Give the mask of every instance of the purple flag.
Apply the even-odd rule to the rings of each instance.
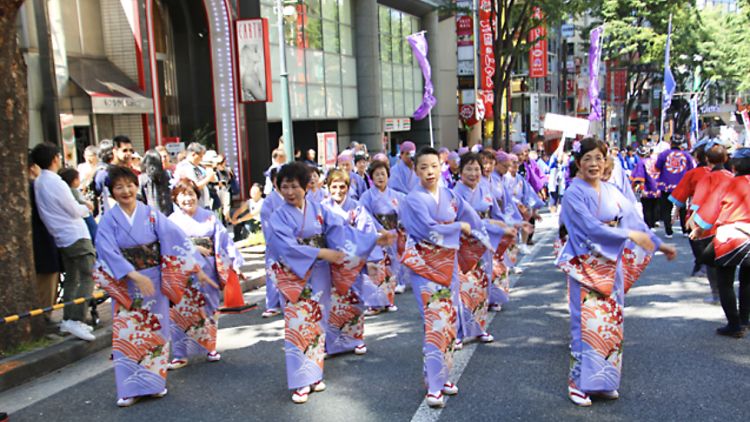
[[[589,87],[589,98],[591,109],[588,119],[592,121],[600,121],[602,118],[602,110],[601,101],[599,97],[599,73],[601,58],[602,47],[601,42],[601,36],[604,30],[604,26],[600,26],[593,29],[590,34],[589,65],[589,74],[590,78]]]
[[[427,56],[428,50],[428,46],[424,31],[407,36],[407,39],[422,71],[425,80],[423,100],[421,104],[414,113],[414,120],[421,120],[425,118],[436,104],[436,100],[433,94],[434,91],[431,79],[431,67]]]

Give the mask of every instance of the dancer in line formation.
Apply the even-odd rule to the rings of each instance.
[[[262,227],[266,242],[267,297],[264,318],[283,313],[287,382],[294,403],[306,403],[311,393],[325,391],[324,357],[347,352],[366,354],[364,327],[367,316],[398,309],[393,298],[407,286],[412,289],[424,322],[423,361],[427,405],[440,407],[460,390],[450,377],[454,352],[468,341],[493,342],[487,326],[488,312],[500,311],[509,299],[508,273],[515,272],[518,253],[527,253],[544,196],[545,178],[525,146],[518,146],[510,153],[489,150],[458,153],[417,147],[409,141],[402,143],[397,163],[391,168],[386,157],[375,157],[369,167],[350,151],[338,157],[339,168],[324,174],[301,163],[284,164],[269,175],[274,185],[262,207]],[[561,149],[550,158],[550,193],[560,210],[561,237],[557,243],[556,264],[565,273],[568,285],[571,335],[568,398],[579,406],[589,406],[592,398],[618,399],[622,357],[624,297],[658,250],[671,260],[677,255],[674,246],[662,243],[653,231],[660,219],[671,232],[668,202],[687,213],[676,212],[690,236],[698,272],[705,264],[714,295],[719,298],[728,322],[717,333],[737,337],[744,335],[750,314],[750,149],[738,149],[729,162],[726,148],[717,139],[696,144],[697,163],[677,147],[654,157],[646,147],[639,149],[640,160],[627,170],[618,159],[611,160],[606,143],[589,138],[573,143],[570,162]],[[119,406],[129,406],[143,396],[165,396],[167,369],[183,368],[191,356],[202,355],[209,361],[217,361],[215,312],[229,271],[239,271],[242,260],[216,216],[198,207],[202,192],[193,182],[180,180],[171,194],[177,208],[170,218],[136,200],[139,179],[127,168],[114,166],[108,170],[108,189],[117,204],[101,218],[94,277],[113,298],[113,354]],[[732,284],[739,267],[739,307]]]

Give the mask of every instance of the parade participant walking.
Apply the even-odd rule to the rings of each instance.
[[[537,220],[541,220],[538,211],[544,204],[530,183],[519,173],[520,159],[514,154],[510,154],[510,165],[509,170],[504,177],[505,186],[511,193],[513,202],[522,216],[524,222],[528,222],[533,226]],[[519,249],[522,253],[529,253],[528,247],[533,232],[522,231]]]
[[[570,327],[571,331],[571,364],[568,386],[568,397],[578,406],[591,406],[590,396],[598,396],[607,399],[618,399],[622,353],[624,295],[646,267],[655,248],[661,251],[671,260],[677,255],[674,246],[664,244],[647,228],[632,204],[613,185],[601,182],[602,172],[607,155],[607,146],[599,140],[588,138],[581,141],[578,151],[573,151],[577,170],[566,193],[560,218],[567,230],[568,240],[555,263],[566,273],[569,290]]]
[[[62,158],[59,148],[53,144],[44,142],[35,146],[31,153],[32,161],[42,169],[41,173],[34,182],[34,191],[37,210],[49,233],[53,236],[55,244],[59,249],[65,274],[63,293],[63,301],[67,302],[82,297],[89,297],[93,290],[92,269],[95,258],[95,252],[90,233],[83,219],[91,212],[88,207],[77,202],[69,187],[57,173],[62,168]],[[92,341],[96,338],[91,334],[92,328],[85,323],[85,305],[82,303],[64,308],[60,331],[69,333],[86,341]]]
[[[284,204],[284,200],[278,190],[277,179],[278,172],[281,167],[276,167],[271,169],[267,179],[273,184],[273,189],[266,197],[263,202],[260,213],[261,227],[266,244],[270,241],[273,229],[270,224],[270,219],[273,213]],[[264,318],[270,318],[281,314],[281,311],[284,306],[284,298],[277,286],[273,281],[270,258],[269,253],[264,254],[266,274],[266,280],[265,311],[260,315]]]
[[[321,202],[329,196],[327,190],[323,188],[322,173],[320,169],[316,167],[311,167],[311,181],[306,195],[308,199],[317,202]]]
[[[385,309],[392,312],[398,309],[394,302],[394,296],[397,290],[404,291],[405,283],[401,270],[400,260],[405,240],[405,233],[401,225],[398,213],[400,204],[406,196],[388,187],[389,169],[386,163],[379,161],[374,161],[367,170],[373,182],[373,186],[363,194],[359,203],[374,217],[378,230],[386,230],[393,234],[398,236],[398,243],[383,248],[384,256],[382,262],[368,263],[368,273],[374,284],[378,286],[379,291],[376,296],[386,299]],[[368,305],[372,306],[372,299]]]
[[[484,229],[489,236],[491,249],[486,248],[475,267],[465,272],[462,268],[459,276],[460,284],[459,329],[458,336],[460,343],[465,339],[477,338],[484,343],[492,342],[495,338],[486,331],[486,322],[489,303],[490,285],[493,272],[492,258],[495,250],[504,236],[512,240],[516,235],[516,230],[503,223],[499,207],[496,200],[492,194],[490,184],[483,180],[481,160],[478,154],[468,153],[462,157],[460,166],[461,180],[454,189],[455,193],[474,209],[482,220]],[[462,252],[465,246],[472,246],[472,242],[462,237]]]
[[[416,173],[420,183],[401,203],[399,214],[408,236],[402,263],[408,268],[409,277],[424,323],[425,336],[423,346],[425,383],[427,387],[426,402],[431,407],[444,407],[444,395],[456,395],[459,388],[449,380],[452,364],[452,357],[455,345],[457,324],[456,304],[459,300],[459,288],[457,256],[461,233],[472,236],[472,226],[464,220],[479,219],[475,211],[451,190],[439,186],[440,165],[438,152],[434,148],[424,147],[415,158]]]
[[[365,261],[357,271],[350,268],[343,272],[341,267],[335,265],[331,268],[333,285],[329,297],[323,297],[320,301],[323,307],[323,315],[326,322],[326,351],[328,355],[350,352],[360,355],[365,354],[367,350],[364,339],[365,306],[384,307],[387,303],[387,298],[381,296],[377,302],[371,293],[378,290],[365,271]],[[378,232],[374,221],[366,209],[348,195],[350,181],[347,173],[335,169],[328,173],[327,182],[330,197],[320,203],[343,218],[347,224],[361,232],[370,234]],[[367,264],[380,262],[385,258],[381,247],[375,247],[368,253]]]
[[[285,323],[285,347],[288,387],[293,390],[292,400],[296,403],[305,403],[310,393],[323,391],[324,348],[326,343],[324,312],[320,303],[330,294],[332,283],[330,264],[351,269],[365,259],[376,242],[377,234],[358,232],[336,213],[317,203],[305,199],[305,192],[310,180],[309,167],[301,163],[291,163],[282,167],[277,176],[277,183],[285,202],[273,214],[270,219],[271,231],[267,251],[269,258],[270,276],[287,301],[284,311]],[[357,250],[351,250],[351,245],[357,245]]]
[[[669,197],[672,192],[686,173],[694,168],[693,160],[688,153],[680,149],[681,140],[676,138],[672,140],[670,149],[659,154],[655,164],[656,168],[659,172],[658,186],[661,193],[660,197],[661,215],[665,230],[666,238],[671,238],[673,234],[672,225],[672,213],[673,203],[669,201]],[[681,208],[679,214],[681,229],[684,236],[687,236],[685,209]]]
[[[117,388],[118,406],[125,407],[132,405],[138,399],[145,396],[162,397],[167,394],[166,383],[170,341],[169,305],[180,303],[190,275],[195,274],[202,283],[212,283],[195,260],[196,249],[182,231],[164,215],[137,200],[138,177],[126,166],[109,167],[109,189],[117,204],[103,216],[99,224],[96,251],[98,256],[93,277],[107,292],[113,300],[113,358]]]
[[[442,176],[446,187],[452,190],[455,185],[460,179],[460,173],[459,168],[460,160],[459,155],[455,152],[449,152],[447,156],[447,162],[445,166],[445,170],[442,171]]]
[[[696,144],[693,150],[698,166],[686,173],[684,177],[670,195],[669,199],[675,207],[688,209],[687,202],[694,196],[697,186],[703,178],[709,175],[712,169],[707,165],[705,152],[704,148],[707,140],[703,140]],[[690,239],[690,243],[694,258],[694,266],[690,275],[695,276],[702,269],[701,256],[703,251],[700,249],[701,243],[696,239]],[[718,301],[718,290],[715,284],[715,277],[709,276],[709,282],[711,282],[712,297],[710,302]],[[688,222],[691,214],[687,214]],[[708,270],[715,274],[715,272],[711,269]]]
[[[638,151],[641,158],[632,173],[632,180],[636,190],[640,195],[641,202],[643,209],[644,221],[650,229],[654,230],[655,226],[660,214],[659,198],[661,194],[658,188],[657,181],[659,177],[659,170],[655,167],[656,159],[656,155],[651,153],[651,150],[647,147],[640,147]]]
[[[713,189],[695,213],[694,218],[699,228],[694,236],[698,236],[700,231],[715,228],[715,235],[712,241],[716,266],[721,304],[727,319],[727,325],[716,329],[717,334],[739,338],[744,336],[746,330],[750,325],[750,260],[748,256],[750,249],[750,148],[741,148],[734,153],[731,162],[736,175]],[[734,288],[735,275],[739,266],[739,308]]]
[[[418,179],[414,171],[414,165],[413,158],[416,151],[416,147],[414,143],[410,141],[405,141],[400,146],[400,158],[397,162],[391,169],[391,175],[389,179],[389,187],[406,195],[410,193],[418,184]]]
[[[365,181],[361,176],[354,171],[354,156],[351,150],[347,150],[338,155],[337,168],[348,175],[350,187],[348,194],[352,199],[358,200],[360,196],[367,188]]]
[[[242,259],[223,225],[214,213],[198,206],[198,202],[201,192],[194,183],[188,179],[181,179],[172,189],[172,199],[179,208],[168,218],[186,234],[197,250],[195,259],[212,283],[200,283],[193,278],[189,281],[180,302],[170,308],[172,356],[168,369],[178,369],[187,365],[189,356],[202,355],[210,362],[217,362],[222,358],[216,350],[216,342],[218,325],[217,313],[221,300],[221,291],[226,284],[231,270],[240,275]]]

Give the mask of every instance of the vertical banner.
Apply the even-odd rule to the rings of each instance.
[[[602,48],[602,36],[604,29],[603,25],[593,29],[590,34],[589,65],[589,101],[591,108],[589,120],[594,121],[600,121],[602,118],[602,108],[601,101],[599,97],[599,76]]]
[[[480,59],[482,99],[485,111],[484,115],[485,119],[490,120],[493,118],[494,93],[494,77],[496,70],[496,63],[494,53],[494,41],[493,36],[496,25],[496,15],[493,14],[492,7],[492,0],[480,0],[479,15],[479,33],[480,49],[479,53]]]
[[[272,102],[271,81],[271,64],[269,54],[268,22],[264,17],[256,19],[245,19],[236,21],[237,48],[240,96],[240,101],[244,103],[259,102]]]
[[[544,24],[540,25],[530,30],[529,37],[529,42],[534,42],[529,53],[529,78],[545,78],[548,74],[547,42],[546,37],[546,28]],[[534,7],[532,17],[541,22],[544,18],[542,10],[538,7]]]
[[[413,116],[415,120],[422,120],[430,114],[431,110],[436,105],[436,100],[433,94],[434,90],[431,78],[431,67],[427,56],[428,52],[428,45],[424,31],[407,36],[407,39],[423,73],[424,81],[424,88],[423,101],[414,113]]]
[[[321,132],[317,133],[318,149],[318,164],[326,170],[335,167],[338,153],[337,134],[336,132]]]
[[[699,123],[698,110],[698,100],[696,96],[689,101],[691,117],[691,144],[695,145],[694,144],[698,142]],[[746,128],[747,128],[748,123],[745,119],[745,117],[743,114],[743,118]]]

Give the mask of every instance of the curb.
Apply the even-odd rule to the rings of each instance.
[[[63,340],[44,348],[34,350],[0,360],[0,392],[8,390],[55,371],[111,346],[112,338],[112,329],[110,325],[97,329],[93,333],[96,339],[88,343],[73,336],[66,336]],[[245,292],[257,289],[265,285],[265,276],[261,275],[241,282],[242,291]]]

